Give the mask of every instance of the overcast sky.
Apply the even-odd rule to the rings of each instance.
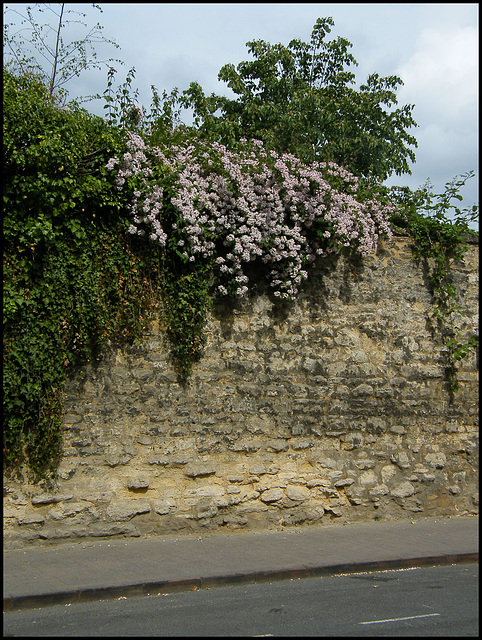
[[[294,37],[308,42],[317,17],[333,17],[335,25],[329,37],[345,36],[352,44],[351,52],[359,64],[354,70],[357,84],[364,82],[370,73],[400,76],[404,83],[398,92],[399,105],[414,104],[413,116],[419,127],[413,131],[419,145],[411,175],[395,176],[387,182],[417,188],[429,178],[438,193],[452,177],[474,169],[477,173],[464,190],[464,207],[478,202],[478,3],[472,3],[305,3],[148,3],[101,3],[102,15],[87,4],[68,3],[69,8],[85,11],[89,24],[101,23],[105,36],[113,39],[121,46],[120,50],[106,49],[107,55],[124,60],[117,77],[122,82],[131,66],[136,68],[135,86],[139,91],[141,105],[150,106],[150,87],[153,83],[160,92],[178,87],[182,92],[193,81],[198,82],[207,94],[212,92],[230,94],[227,86],[216,79],[222,65],[251,59],[245,43],[259,38],[273,44],[280,42],[287,45]],[[92,71],[67,85],[72,96],[102,92],[106,85],[106,71]],[[102,114],[101,104],[89,103],[89,110]],[[21,10],[23,5],[18,3],[15,8]],[[11,8],[17,3],[6,3]]]

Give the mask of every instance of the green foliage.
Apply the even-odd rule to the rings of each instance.
[[[372,73],[358,91],[352,87],[355,75],[347,69],[357,62],[348,50],[352,44],[342,37],[326,42],[326,37],[334,23],[330,17],[316,20],[309,43],[293,39],[287,47],[280,44],[272,45],[261,40],[246,43],[255,60],[240,63],[236,68],[231,63],[223,66],[218,76],[237,95],[234,99],[213,94],[206,96],[198,84],[193,82],[183,94],[182,101],[185,106],[193,108],[196,125],[204,136],[232,147],[242,138],[256,139],[280,153],[289,152],[308,164],[314,161],[333,161],[360,176],[381,182],[393,173],[410,173],[409,162],[415,159],[412,148],[418,146],[409,129],[416,126],[411,114],[413,105],[392,109],[397,104],[396,89],[403,82],[397,76],[382,77]]]
[[[193,364],[200,359],[206,341],[204,329],[205,318],[212,305],[210,288],[211,272],[211,266],[207,264],[197,265],[193,268],[179,262],[177,268],[169,268],[164,261],[162,270],[163,278],[163,314],[172,348],[172,359],[181,383],[186,384],[191,373]]]
[[[154,249],[128,239],[125,203],[105,171],[106,158],[124,148],[120,132],[75,106],[70,110],[60,110],[53,105],[44,86],[30,77],[15,77],[4,71],[4,296],[3,313],[4,347],[4,462],[6,469],[13,471],[25,464],[37,478],[54,471],[61,447],[61,392],[65,377],[71,369],[93,361],[112,340],[120,343],[130,340],[140,332],[143,311],[152,299],[156,285],[158,256]]]
[[[416,259],[423,263],[427,273],[433,299],[433,316],[439,327],[443,342],[447,350],[446,372],[451,400],[460,387],[457,380],[458,363],[474,349],[478,349],[478,337],[474,335],[464,336],[457,325],[459,318],[465,315],[451,274],[453,262],[462,258],[467,249],[467,235],[474,234],[469,225],[478,219],[478,206],[462,209],[451,203],[453,200],[461,202],[463,198],[459,192],[469,178],[473,177],[475,172],[471,171],[447,183],[443,194],[433,194],[430,182],[414,192],[406,188],[394,187],[391,196],[393,202],[398,203],[397,215],[392,222],[408,230],[414,241],[414,250]]]
[[[103,93],[104,107],[106,111],[106,118],[111,126],[120,127],[138,131],[148,138],[162,144],[173,144],[185,136],[190,129],[183,125],[180,119],[181,108],[178,102],[178,89],[173,89],[170,94],[163,90],[161,96],[154,85],[151,85],[152,96],[150,110],[146,111],[139,105],[138,90],[133,88],[132,84],[135,77],[135,68],[131,68],[127,74],[124,82],[119,86],[115,85],[116,70],[112,66],[108,72],[106,88]]]

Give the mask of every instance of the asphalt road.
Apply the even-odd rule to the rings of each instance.
[[[474,564],[357,574],[205,589],[145,597],[8,612],[4,613],[4,637],[148,636],[243,636],[258,637],[281,636],[377,636],[386,637],[405,636],[420,637],[455,636],[478,637],[478,565]]]

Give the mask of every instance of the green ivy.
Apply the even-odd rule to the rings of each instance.
[[[181,383],[186,383],[191,373],[193,364],[200,359],[205,343],[204,322],[212,304],[209,288],[211,276],[211,267],[204,265],[193,270],[186,267],[174,272],[167,269],[163,269],[163,314],[169,339],[172,346],[172,359]]]
[[[427,274],[433,302],[433,318],[438,326],[446,352],[445,370],[451,402],[459,389],[457,374],[460,361],[473,350],[478,348],[478,335],[464,336],[457,326],[457,317],[465,316],[452,275],[454,261],[462,259],[468,249],[467,238],[474,233],[470,227],[470,223],[478,220],[478,206],[462,209],[452,204],[453,200],[459,201],[463,200],[460,190],[475,173],[471,171],[447,183],[443,194],[432,194],[430,182],[414,192],[406,188],[395,187],[392,192],[392,200],[398,204],[397,215],[392,222],[406,229],[415,241],[413,247],[416,260],[423,264]]]
[[[109,156],[124,149],[120,130],[109,126],[102,120],[73,105],[70,110],[60,110],[49,100],[45,87],[30,77],[16,77],[4,72],[4,296],[3,300],[4,436],[4,469],[12,473],[25,469],[36,479],[53,474],[60,456],[62,441],[62,389],[66,376],[76,368],[95,361],[111,342],[126,343],[140,335],[147,310],[157,299],[159,257],[153,248],[130,238],[124,202],[104,169]]]

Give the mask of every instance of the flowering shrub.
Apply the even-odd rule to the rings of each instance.
[[[264,265],[275,297],[291,300],[297,295],[301,282],[308,277],[307,268],[317,257],[350,248],[366,255],[375,249],[380,234],[391,237],[389,218],[392,208],[389,202],[381,202],[361,186],[356,176],[332,162],[306,165],[293,155],[265,149],[260,141],[243,141],[235,152],[216,142],[208,142],[192,136],[187,142],[168,142],[162,145],[148,143],[149,130],[144,138],[138,132],[126,131],[127,150],[122,157],[111,157],[106,168],[115,172],[115,183],[118,189],[131,196],[129,207],[132,222],[128,231],[135,236],[144,236],[160,248],[164,316],[173,351],[173,361],[182,381],[187,381],[193,362],[200,357],[204,343],[203,328],[205,316],[211,302],[210,288],[212,283],[218,296],[244,297],[249,291],[248,265]]]
[[[168,147],[151,146],[137,133],[127,132],[127,151],[122,158],[111,158],[106,168],[117,171],[116,184],[121,191],[127,182],[133,190],[130,233],[148,237],[166,250],[172,250],[184,263],[209,262],[215,277],[217,294],[243,297],[248,291],[249,281],[244,269],[247,264],[259,259],[270,267],[270,283],[277,297],[291,299],[297,295],[300,283],[309,276],[305,267],[319,255],[340,251],[345,246],[366,255],[375,250],[380,234],[391,238],[389,219],[393,207],[370,196],[360,186],[357,177],[334,163],[314,163],[308,166],[292,155],[265,150],[261,141],[243,142],[242,147],[235,152],[218,143],[195,140],[187,144]]]

